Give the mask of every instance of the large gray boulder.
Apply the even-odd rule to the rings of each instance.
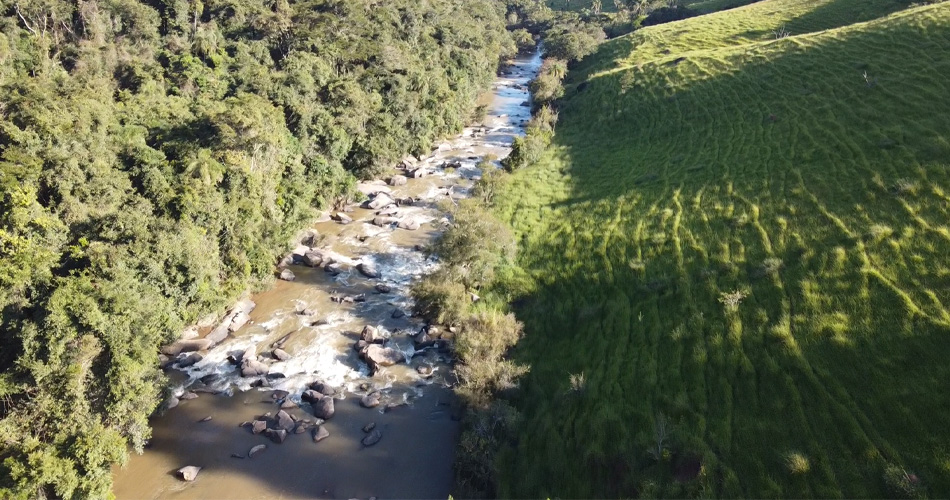
[[[385,341],[385,337],[380,334],[379,330],[375,327],[366,324],[361,332],[360,339],[364,341],[368,344],[381,343]]]
[[[323,253],[315,250],[311,250],[306,252],[303,256],[303,261],[307,266],[312,267],[319,267],[323,262],[325,258]]]
[[[209,349],[213,344],[211,340],[207,339],[192,339],[188,340],[180,340],[162,348],[162,353],[168,356],[174,357],[181,353],[200,351]]]
[[[371,200],[366,203],[366,207],[373,210],[378,210],[395,203],[395,200],[388,194],[380,192]]]
[[[409,217],[401,220],[397,223],[397,227],[401,229],[413,231],[418,230],[421,226],[420,222],[414,218]]]
[[[262,375],[267,375],[269,371],[269,367],[263,363],[254,359],[244,359],[241,363],[241,373],[243,377],[252,377]]]
[[[394,175],[389,180],[389,184],[392,186],[402,186],[407,184],[407,177],[402,175]]]
[[[313,409],[314,415],[318,418],[325,420],[332,418],[335,413],[334,401],[332,397],[325,396],[321,394],[321,398],[311,403]]]
[[[399,350],[392,348],[383,347],[377,344],[371,344],[366,349],[364,353],[364,357],[367,362],[374,370],[380,367],[385,367],[392,366],[401,362],[405,361],[405,355]]]
[[[363,261],[357,265],[357,269],[360,273],[369,278],[379,278],[381,274],[374,263],[370,262]]]
[[[294,281],[296,278],[295,274],[290,270],[288,269],[283,269],[280,273],[279,277],[281,280],[288,281]]]
[[[285,410],[280,410],[276,416],[276,423],[278,429],[282,429],[288,431],[292,430],[296,425],[294,420]]]

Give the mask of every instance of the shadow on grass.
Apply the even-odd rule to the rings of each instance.
[[[570,195],[549,200],[522,181],[506,207],[523,239],[522,266],[537,279],[538,289],[517,302],[516,312],[527,330],[513,357],[532,366],[514,400],[525,416],[518,442],[501,457],[502,497],[713,496],[758,497],[883,497],[900,493],[885,477],[885,467],[896,466],[917,478],[913,486],[939,497],[950,493],[950,430],[947,392],[950,321],[950,282],[944,262],[950,240],[941,229],[947,216],[949,146],[935,147],[935,138],[950,136],[950,101],[934,97],[950,93],[943,75],[950,67],[933,57],[950,49],[950,5],[925,8],[860,31],[846,31],[834,37],[778,42],[755,51],[663,69],[621,92],[623,74],[600,75],[562,104],[554,151],[535,172],[567,168]],[[893,191],[896,179],[910,179],[920,186],[914,193]],[[702,458],[697,478],[684,478],[691,456]],[[735,291],[744,293],[735,309],[723,304],[723,294]],[[570,375],[584,373],[584,390],[571,393]],[[862,79],[858,64],[879,76],[874,86]],[[537,214],[535,222],[519,222],[519,214]],[[665,435],[657,425],[666,418],[671,423]],[[898,143],[882,148],[882,136]]]

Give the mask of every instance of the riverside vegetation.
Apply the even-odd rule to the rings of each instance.
[[[244,291],[268,280],[291,238],[323,209],[350,196],[355,177],[369,177],[407,154],[428,152],[436,139],[457,132],[473,115],[476,97],[492,81],[500,58],[514,53],[515,42],[505,30],[505,5],[495,1],[243,0],[0,0],[0,349],[0,498],[93,498],[109,496],[111,465],[125,461],[128,447],[141,451],[150,435],[147,419],[157,408],[165,382],[157,361],[157,348],[199,318],[232,302]]]
[[[507,295],[525,332],[508,361],[530,367],[517,388],[499,396],[518,415],[493,462],[499,497],[944,497],[950,494],[950,402],[947,391],[950,324],[950,226],[950,83],[950,3],[885,0],[767,0],[644,29],[608,42],[569,68],[551,62],[548,79],[534,84],[552,90],[542,113],[557,117],[556,130],[538,123],[505,164],[514,172],[493,192],[494,213],[512,226],[520,248],[515,265],[482,296]],[[708,0],[686,3],[704,13],[731,3]]]

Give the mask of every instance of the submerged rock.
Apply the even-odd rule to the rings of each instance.
[[[372,446],[378,443],[381,439],[381,434],[378,430],[374,430],[362,439],[362,444],[365,446]]]
[[[360,403],[364,408],[374,408],[379,406],[380,402],[381,394],[377,391],[366,395],[361,398]]]
[[[312,438],[315,443],[317,443],[329,437],[330,433],[321,425],[314,428],[312,432]]]
[[[374,422],[370,422],[363,426],[362,430],[367,433],[375,429],[376,425],[376,423]]]
[[[195,480],[199,472],[203,468],[196,466],[187,466],[178,470],[177,472],[182,480],[190,482]]]
[[[380,283],[380,284],[375,285],[375,290],[380,293],[383,294],[391,293],[392,291],[392,287],[388,285]]]
[[[260,444],[262,445],[257,445],[251,448],[247,456],[250,458],[254,458],[262,453],[267,447],[266,445]]]

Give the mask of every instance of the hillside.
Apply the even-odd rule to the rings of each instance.
[[[523,415],[517,438],[499,461],[502,497],[880,497],[950,496],[950,397],[946,390],[950,349],[950,87],[950,3],[907,7],[907,3],[887,0],[767,0],[739,8],[648,28],[608,42],[570,71],[554,142],[537,165],[515,172],[496,205],[520,237],[520,263],[533,280],[514,308],[526,332],[513,355],[514,361],[532,365],[513,401]]]

